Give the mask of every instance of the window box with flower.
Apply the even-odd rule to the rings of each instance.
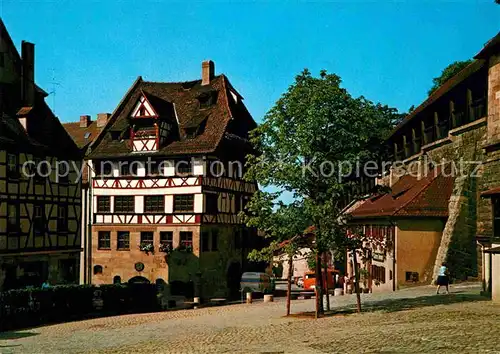
[[[142,252],[149,253],[149,252],[154,253],[154,245],[152,243],[146,242],[141,242],[139,246],[139,248]]]

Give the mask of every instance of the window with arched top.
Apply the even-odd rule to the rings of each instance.
[[[100,265],[96,265],[93,267],[93,271],[94,275],[101,274],[102,274],[103,270],[103,267]]]
[[[113,280],[113,284],[121,284],[121,277],[117,275],[115,276],[114,276]]]

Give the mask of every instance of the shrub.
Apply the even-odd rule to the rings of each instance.
[[[156,295],[157,291],[156,284],[114,284],[112,285],[102,285],[98,287],[93,285],[64,285],[47,288],[39,288],[19,289],[0,292],[0,331],[57,322],[62,322],[90,317],[95,317],[113,314],[154,311],[159,309]],[[94,301],[97,295],[102,301],[103,307],[96,307]]]

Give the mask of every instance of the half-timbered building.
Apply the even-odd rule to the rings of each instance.
[[[81,249],[80,236],[80,187],[78,178],[80,169],[80,155],[78,149],[45,102],[46,93],[34,83],[34,44],[23,41],[20,56],[0,18],[0,290],[30,286],[38,286],[45,282],[52,284],[73,283],[78,280],[79,253]]]
[[[140,77],[135,81],[113,113],[102,133],[91,146],[88,157],[93,168],[91,181],[92,209],[91,245],[92,259],[89,269],[92,283],[99,284],[116,282],[141,281],[169,283],[173,294],[195,292],[204,297],[218,294],[227,296],[237,294],[241,272],[247,268],[246,252],[255,246],[255,233],[243,226],[238,215],[256,188],[256,184],[244,181],[242,177],[245,156],[250,150],[249,131],[257,126],[243,103],[243,98],[231,84],[225,75],[215,75],[213,62],[207,61],[202,63],[202,79],[188,82],[170,83],[145,81]]]

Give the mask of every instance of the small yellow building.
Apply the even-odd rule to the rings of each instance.
[[[434,268],[436,264],[438,251],[448,215],[448,201],[452,193],[453,185],[453,178],[442,175],[439,170],[421,177],[405,175],[391,187],[391,193],[372,196],[349,210],[351,226],[361,226],[363,235],[367,238],[365,246],[368,250],[358,261],[359,269],[364,269],[365,279],[361,279],[361,284],[366,286],[371,291],[387,291],[396,290],[401,286],[417,284],[427,284],[432,281]],[[354,275],[352,256],[348,256],[347,272],[350,276]]]

